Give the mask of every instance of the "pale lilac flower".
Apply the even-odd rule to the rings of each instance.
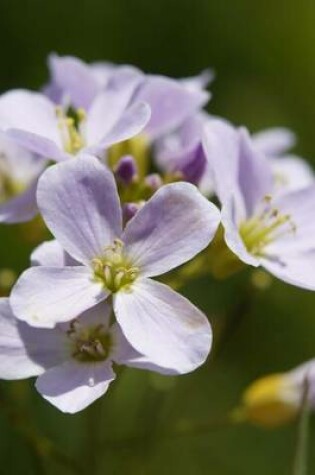
[[[10,380],[22,379],[37,376],[36,387],[39,392],[44,398],[63,412],[74,413],[83,409],[105,394],[110,384],[115,378],[113,363],[151,370],[169,374],[177,373],[171,369],[167,371],[151,363],[128,343],[117,323],[110,325],[111,309],[107,302],[102,302],[70,322],[58,325],[52,329],[43,329],[31,327],[27,323],[17,320],[13,314],[7,298],[0,298],[0,378]]]
[[[36,191],[37,181],[39,176],[48,162],[18,146],[12,141],[7,138],[4,134],[0,134],[0,222],[11,223],[21,222],[30,220],[37,214]]]
[[[315,183],[315,176],[311,166],[302,158],[294,155],[288,151],[296,144],[296,138],[293,132],[284,128],[269,129],[253,134],[252,138],[255,148],[266,156],[270,162],[275,182],[279,193],[282,192],[294,191],[306,187]]]
[[[51,78],[49,83],[44,89],[45,94],[53,101],[58,104],[72,104],[74,107],[88,109],[98,94],[104,91],[108,86],[113,88],[120,87],[123,81],[126,86],[128,81],[131,87],[130,91],[133,92],[143,79],[143,73],[135,67],[129,65],[125,66],[114,65],[110,63],[103,62],[87,64],[78,58],[71,56],[59,56],[56,54],[51,54],[48,58],[48,64]]]
[[[68,321],[97,303],[112,295],[116,317],[125,335],[134,348],[158,365],[165,368],[177,368],[178,373],[190,371],[203,362],[210,349],[211,335],[209,324],[204,315],[187,300],[166,286],[149,278],[164,273],[182,264],[193,257],[208,245],[217,229],[220,217],[217,208],[206,200],[192,184],[180,183],[163,186],[153,196],[122,229],[122,215],[113,175],[93,157],[81,157],[48,169],[38,183],[38,204],[47,225],[66,252],[81,264],[76,266],[54,267],[33,267],[23,274],[12,291],[11,302],[16,316],[34,326],[53,327],[56,323]]]
[[[57,161],[63,160],[84,151],[89,151],[101,156],[106,149],[115,143],[123,141],[136,135],[143,129],[150,117],[150,109],[148,105],[142,102],[134,102],[132,106],[128,107],[130,96],[130,86],[104,92],[97,96],[87,111],[80,109],[73,111],[72,115],[65,109],[56,105],[47,98],[41,94],[24,90],[14,90],[3,94],[0,98],[0,129],[22,146],[39,155]]]
[[[225,231],[225,240],[228,246],[240,260],[250,265],[257,266],[261,265],[280,279],[297,286],[311,290],[315,290],[315,275],[314,271],[315,257],[315,222],[313,218],[315,206],[315,186],[310,186],[301,190],[279,195],[275,190],[271,166],[265,156],[257,151],[246,130],[236,130],[226,122],[215,120],[205,129],[204,146],[216,181],[216,191],[222,203],[222,221]]]
[[[199,76],[177,80],[165,76],[153,75],[146,75],[138,69],[128,65],[124,66],[114,65],[107,63],[96,63],[89,65],[74,57],[61,57],[57,55],[51,55],[49,59],[49,67],[52,80],[48,89],[49,96],[54,100],[73,103],[77,107],[88,108],[99,93],[105,92],[110,93],[118,89],[128,89],[130,105],[136,102],[146,102],[151,107],[151,117],[143,132],[151,142],[170,132],[178,127],[193,114],[199,110],[208,102],[210,95],[204,89],[212,78],[210,71],[204,71]]]

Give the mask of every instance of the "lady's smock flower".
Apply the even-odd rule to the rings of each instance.
[[[36,388],[43,397],[63,412],[74,413],[83,409],[100,397],[104,395],[115,376],[112,365],[114,363],[161,372],[165,372],[131,347],[121,331],[117,323],[110,325],[111,307],[105,302],[100,303],[68,323],[58,324],[54,329],[41,329],[32,327],[14,317],[7,298],[0,298],[0,378],[11,380],[22,379],[37,376]]]
[[[15,315],[31,325],[51,328],[57,323],[71,320],[84,311],[112,295],[115,315],[125,335],[134,348],[158,365],[165,368],[176,368],[178,372],[190,371],[203,362],[210,349],[211,334],[208,322],[202,313],[187,300],[163,284],[153,281],[151,277],[162,274],[182,264],[193,257],[209,244],[218,226],[220,215],[216,207],[207,201],[192,184],[180,183],[163,186],[154,195],[122,229],[122,213],[116,188],[112,174],[93,157],[80,157],[51,168],[40,178],[38,190],[38,203],[46,223],[59,243],[80,265],[60,267],[35,267],[28,270],[21,276],[12,293],[11,302]]]
[[[150,117],[150,109],[148,105],[142,102],[134,102],[132,106],[128,107],[130,96],[130,85],[105,92],[95,98],[88,110],[80,109],[74,109],[56,105],[47,98],[41,94],[24,90],[14,90],[3,94],[0,98],[0,129],[18,144],[43,157],[57,161],[61,161],[84,151],[90,151],[98,155],[103,155],[105,150],[113,144],[126,140],[138,134],[144,128]]]
[[[271,166],[265,156],[257,151],[245,129],[236,130],[223,121],[215,121],[205,130],[204,147],[213,171],[217,193],[222,204],[222,222],[225,232],[225,240],[227,245],[240,260],[256,267],[261,265],[280,279],[297,286],[315,291],[314,263],[315,259],[315,224],[313,218],[315,203],[315,186],[310,186],[301,190],[279,195],[275,189]]]

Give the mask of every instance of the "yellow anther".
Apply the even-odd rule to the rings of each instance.
[[[263,210],[258,213],[248,220],[242,223],[240,227],[240,233],[243,239],[245,245],[248,251],[255,255],[263,255],[266,246],[285,234],[295,232],[297,226],[292,222],[290,214],[281,215],[279,209],[270,207],[271,199],[270,195],[266,195],[263,199],[264,206]]]
[[[133,266],[129,258],[124,254],[124,243],[119,239],[115,239],[112,245],[106,246],[104,250],[104,254],[99,258],[93,259],[91,264],[94,271],[95,278],[103,283],[106,288],[112,292],[116,292],[122,288],[127,289],[139,275],[139,269]]]

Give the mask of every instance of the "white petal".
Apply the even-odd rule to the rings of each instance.
[[[85,364],[73,361],[68,361],[62,365],[54,367],[46,372],[37,379],[36,388],[44,398],[63,412],[68,413],[74,413],[82,410],[92,403],[106,392],[110,383],[114,380],[115,376],[109,363]]]
[[[283,255],[279,257],[277,256],[273,258],[271,256],[261,259],[261,263],[269,272],[285,282],[301,288],[314,291],[315,289],[315,251],[309,251],[311,252],[299,253],[292,255]]]
[[[255,267],[259,266],[259,260],[254,256],[248,252],[242,238],[240,234],[238,220],[236,215],[237,213],[237,208],[233,200],[228,200],[226,204],[222,209],[222,224],[224,228],[224,238],[226,243],[229,248],[239,259],[247,264]]]
[[[105,299],[108,294],[104,289],[102,285],[94,281],[90,269],[82,266],[68,267],[43,267],[40,266],[31,268],[24,272],[15,285],[12,291],[10,301],[13,311],[17,318],[25,321],[35,327],[43,327],[52,328],[56,323],[68,321],[76,317],[86,310]]]
[[[96,147],[96,151],[99,148],[101,151],[116,143],[126,140],[135,136],[142,132],[145,126],[148,122],[151,115],[151,111],[149,105],[145,103],[141,102],[137,102],[130,106],[124,113],[109,132],[103,138],[100,142]]]
[[[57,364],[62,357],[62,344],[61,340],[54,330],[33,329],[23,322],[18,321],[13,314],[7,298],[0,298],[0,378],[5,379],[22,379],[41,374],[47,366]]]
[[[24,90],[13,90],[3,94],[0,98],[0,126],[1,130],[18,129],[46,138],[61,147],[61,140],[58,128],[55,107],[53,103],[42,94]]]
[[[62,267],[65,265],[64,258],[65,253],[63,249],[59,243],[55,240],[51,240],[41,244],[32,252],[31,257],[31,262],[32,266],[60,267]]]
[[[122,239],[126,243],[128,253],[132,258],[134,265],[139,266],[141,270],[141,275],[150,276],[162,274],[182,264],[192,258],[206,247],[213,238],[220,221],[220,214],[217,208],[205,198],[201,194],[195,186],[187,183],[178,183],[163,186],[153,196],[138,212],[132,220],[126,226]]]
[[[38,212],[36,198],[37,180],[26,191],[19,195],[5,202],[0,205],[0,222],[7,223],[12,223],[25,222],[30,220],[35,217]]]
[[[134,348],[141,353],[152,363],[177,373],[186,373],[192,371],[203,363],[207,357],[211,347],[212,337],[211,328],[207,319],[199,310],[186,299],[166,286],[148,279],[139,279],[134,285],[131,291],[117,293],[114,298],[114,308],[117,319],[126,337]]]
[[[281,155],[294,146],[296,142],[296,136],[291,130],[284,128],[278,127],[280,128],[272,128],[261,131],[257,133],[253,134],[252,138],[257,149],[264,154],[272,157]]]
[[[130,102],[132,96],[140,80],[140,76],[133,74],[128,82],[124,82],[120,85],[117,84],[116,87],[107,87],[107,90],[97,95],[88,112],[86,127],[86,133],[88,145],[95,145],[103,139],[114,127],[124,115]]]
[[[92,259],[103,254],[105,247],[112,243],[114,239],[120,236],[122,225],[121,211],[119,199],[112,173],[94,157],[85,155],[50,168],[43,174],[39,181],[37,194],[38,204],[46,223],[63,248],[78,261],[89,264]]]

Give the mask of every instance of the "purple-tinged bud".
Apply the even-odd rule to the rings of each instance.
[[[137,175],[137,165],[134,159],[131,155],[126,155],[121,158],[117,164],[114,171],[117,180],[125,184],[126,185],[130,184],[136,177]]]
[[[147,175],[145,179],[145,184],[150,188],[154,191],[158,190],[163,184],[163,183],[162,179],[160,175],[156,173],[152,173],[154,174]]]
[[[144,204],[146,202],[142,201],[144,202],[133,203],[135,202],[124,203],[122,211],[123,211],[123,220],[125,224],[132,218],[134,217],[134,216]]]
[[[185,162],[180,169],[183,175],[185,180],[193,184],[197,185],[201,179],[204,173],[206,166],[207,161],[201,144],[198,145],[186,158]]]

